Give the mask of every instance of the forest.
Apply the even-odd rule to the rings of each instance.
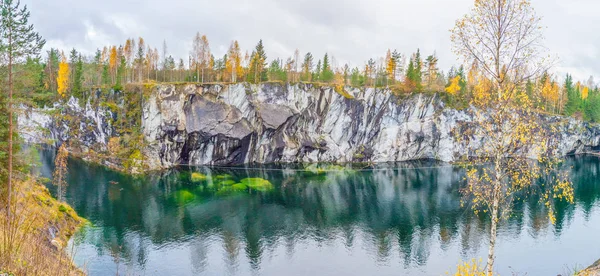
[[[390,48],[383,56],[369,59],[361,67],[338,66],[334,55],[326,54],[321,58],[315,57],[309,52],[302,55],[298,49],[287,59],[274,58],[269,60],[262,40],[250,51],[244,52],[237,41],[232,41],[226,54],[219,59],[211,52],[208,38],[198,32],[193,39],[193,46],[187,58],[176,58],[169,54],[167,42],[163,42],[161,51],[145,43],[144,38],[128,39],[122,45],[108,45],[98,49],[93,56],[83,54],[76,49],[66,51],[59,49],[49,49],[43,58],[29,58],[21,65],[25,76],[23,85],[29,87],[24,98],[30,100],[29,104],[36,106],[50,105],[61,98],[75,97],[82,98],[87,90],[95,88],[122,90],[126,83],[236,83],[240,82],[257,83],[261,82],[318,83],[332,86],[373,87],[388,88],[397,93],[441,93],[451,108],[465,108],[474,98],[483,97],[493,90],[491,81],[482,74],[476,61],[468,66],[454,66],[445,72],[438,67],[438,59],[434,53],[425,57],[419,50],[411,54],[402,54]],[[565,115],[588,121],[600,122],[600,91],[592,76],[586,81],[574,81],[571,75],[559,76],[547,71],[535,79],[528,80],[524,88],[538,111],[551,114]]]

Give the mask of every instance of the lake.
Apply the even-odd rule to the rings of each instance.
[[[142,177],[132,177],[77,160],[70,160],[66,200],[80,215],[92,222],[70,240],[69,249],[78,265],[92,275],[143,275],[444,275],[454,269],[459,260],[486,259],[489,226],[485,218],[475,216],[470,209],[461,207],[458,189],[464,178],[463,169],[432,161],[386,164],[365,168],[355,166],[350,170],[323,172],[311,167],[309,171],[299,166],[217,167],[185,167]],[[552,226],[537,199],[528,199],[515,203],[513,214],[499,226],[496,266],[501,275],[554,275],[585,267],[600,258],[600,159],[596,157],[572,157],[567,160],[576,194],[574,205],[560,204],[557,208],[557,222]],[[49,151],[41,151],[40,173],[47,177],[51,176],[54,154]]]

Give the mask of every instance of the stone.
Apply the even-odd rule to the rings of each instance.
[[[344,96],[329,87],[319,87],[309,84],[252,84],[241,83],[226,85],[157,85],[142,107],[142,129],[147,146],[143,152],[145,165],[152,169],[163,169],[179,165],[237,165],[247,163],[332,162],[390,162],[429,159],[451,162],[478,149],[486,137],[470,137],[466,143],[455,142],[456,131],[466,131],[460,126],[473,120],[472,109],[458,110],[447,108],[437,95],[418,94],[400,98],[389,90],[369,88],[363,89],[347,88]],[[61,106],[41,109],[29,109],[25,115],[19,117],[20,131],[27,142],[38,143],[48,140],[56,141],[57,145],[69,139],[78,139],[85,148],[104,148],[110,138],[119,134],[110,123],[113,113],[101,105],[93,107],[88,103],[83,109],[73,97],[64,106],[64,112],[80,118],[79,137],[71,137],[69,126],[48,114]],[[540,115],[544,126],[554,125],[556,129],[549,138],[548,148],[556,155],[576,154],[600,147],[600,127],[574,119],[555,116]],[[537,153],[531,148],[527,155],[534,157]]]

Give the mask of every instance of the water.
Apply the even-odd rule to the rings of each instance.
[[[377,170],[346,173],[313,174],[289,169],[279,170],[273,167],[221,169],[212,168],[184,168],[142,178],[134,178],[75,160],[70,160],[66,199],[80,215],[90,220],[93,225],[84,228],[69,243],[77,263],[92,275],[157,275],[443,275],[453,269],[458,261],[486,257],[488,220],[474,216],[470,210],[461,208],[458,188],[463,178],[462,169],[432,162],[420,162],[378,166]],[[567,160],[576,189],[576,205],[559,205],[556,225],[550,225],[538,202],[532,199],[517,203],[510,219],[501,224],[499,231],[496,265],[501,275],[554,275],[589,265],[600,257],[600,158],[578,157]],[[224,190],[217,183],[217,175],[231,174],[234,183],[248,177],[260,177],[271,182],[274,186],[263,193],[250,189],[238,192]],[[52,169],[52,152],[42,152],[41,174],[49,176]],[[202,172],[208,179],[193,183],[191,172]]]

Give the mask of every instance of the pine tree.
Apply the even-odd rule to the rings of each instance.
[[[73,81],[72,92],[74,96],[80,98],[82,97],[83,89],[83,59],[81,55],[82,54],[79,54],[76,60],[74,68]]]
[[[589,97],[587,103],[585,111],[586,113],[586,117],[590,120],[597,123],[600,122],[600,92],[597,87],[596,89],[595,89],[591,92]]]
[[[422,69],[423,65],[420,54],[420,50],[418,49],[416,54],[415,54],[413,81],[415,85],[416,89],[416,91],[421,92],[422,90]]]
[[[321,71],[322,66],[321,64],[321,60],[318,60],[315,71],[313,74],[313,81],[320,81]]]
[[[94,81],[95,85],[100,85],[101,81],[102,67],[103,66],[102,55],[101,51],[98,48],[97,50],[94,57],[94,64],[95,72]]]
[[[264,48],[262,40],[260,40],[252,54],[249,73],[247,77],[247,80],[252,83],[257,83],[261,81],[267,81],[268,79],[266,67],[267,65],[266,61],[267,57]]]
[[[326,53],[323,60],[323,63],[321,75],[321,80],[325,82],[329,82],[334,79],[334,74],[331,68],[331,66],[329,60],[328,54]]]
[[[119,68],[118,66],[117,72],[116,83],[114,88],[117,90],[122,90],[122,85],[123,79],[126,74],[127,66],[127,60],[125,56],[121,56],[120,59]]]
[[[572,77],[568,73],[565,79],[564,88],[566,92],[567,96],[567,102],[564,109],[566,115],[570,116],[580,111],[581,111],[582,102],[581,97],[579,90],[574,87]]]
[[[44,70],[45,79],[44,80],[44,86],[46,90],[52,92],[56,92],[57,88],[57,84],[56,82],[59,60],[59,53],[57,49],[51,48],[47,53],[46,66]]]
[[[415,76],[415,67],[413,59],[410,59],[409,64],[407,69],[406,74],[404,85],[408,90],[414,90],[416,86],[414,81],[416,77]]]
[[[305,54],[304,60],[302,64],[302,74],[301,81],[309,81],[309,83],[312,79],[311,73],[313,65],[313,57],[311,53],[309,52]]]
[[[73,85],[75,70],[78,54],[77,50],[74,48],[70,51],[69,56],[69,70],[70,68],[69,77],[69,87],[71,90],[71,94],[73,94]]]
[[[1,49],[7,62],[8,86],[7,110],[8,116],[8,128],[7,137],[3,137],[1,144],[2,148],[1,152],[8,152],[7,155],[0,154],[3,165],[6,158],[6,166],[2,166],[2,180],[6,180],[6,190],[5,194],[7,200],[5,206],[7,213],[6,222],[9,227],[12,223],[12,218],[11,211],[12,203],[11,199],[13,182],[13,165],[15,164],[14,155],[15,150],[18,150],[18,146],[13,142],[18,134],[14,130],[14,121],[16,116],[14,116],[13,103],[15,76],[14,65],[27,57],[38,57],[41,49],[44,46],[45,42],[38,33],[34,31],[34,27],[27,22],[31,13],[27,10],[27,6],[20,7],[20,1],[14,2],[12,0],[2,0],[0,3],[0,9],[2,13],[0,20]],[[11,245],[15,236],[9,235],[7,244]],[[12,248],[8,247],[8,252],[2,252],[10,258],[12,252]],[[8,141],[6,146],[4,141]]]

